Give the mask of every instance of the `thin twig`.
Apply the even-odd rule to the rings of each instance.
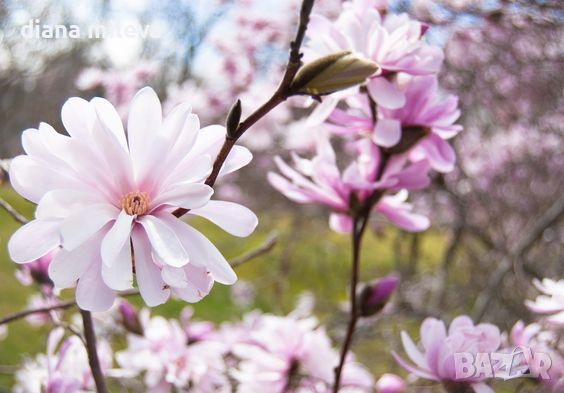
[[[80,309],[80,311],[82,318],[84,330],[84,335],[86,342],[86,347],[88,355],[89,363],[92,374],[96,387],[98,393],[108,393],[103,374],[97,353],[96,339],[91,312]]]
[[[276,244],[278,239],[278,235],[276,231],[273,231],[262,244],[258,247],[242,255],[231,260],[230,265],[235,268],[255,258],[265,254],[271,251]]]
[[[22,224],[26,224],[30,221],[26,218],[5,200],[2,198],[0,198],[0,207],[4,209],[13,219]]]
[[[267,101],[241,122],[231,135],[227,135],[223,145],[214,162],[211,174],[210,174],[204,183],[212,187],[215,183],[220,171],[231,150],[237,141],[248,129],[265,116],[272,110],[287,99],[292,93],[291,85],[294,78],[301,65],[301,55],[300,51],[306,32],[314,2],[314,0],[303,0],[300,13],[299,23],[294,40],[290,43],[290,50],[289,57],[283,77],[279,86],[272,96]],[[190,210],[178,207],[173,213],[177,217],[181,217]]]

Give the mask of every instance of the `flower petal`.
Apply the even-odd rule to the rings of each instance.
[[[251,210],[239,204],[225,201],[209,201],[205,206],[191,210],[190,214],[201,216],[209,220],[234,236],[243,237],[249,236],[255,229],[258,224],[258,218]]]
[[[162,205],[167,205],[189,209],[195,209],[200,208],[208,203],[214,192],[213,188],[205,184],[197,183],[178,183],[169,187],[169,191],[166,191],[158,195],[153,202],[153,208],[156,208]]]
[[[60,229],[62,241],[62,246],[67,250],[73,250],[93,235],[108,222],[116,218],[120,211],[114,206],[107,204],[99,204],[97,205],[91,205],[84,209],[78,211],[69,216],[63,221]]]
[[[374,99],[377,104],[389,109],[397,109],[402,107],[405,105],[406,99],[404,93],[393,83],[389,81],[384,77],[377,77],[370,80],[367,85],[370,96]]]
[[[372,139],[377,145],[385,147],[391,147],[396,145],[400,141],[402,133],[400,121],[393,119],[384,119],[378,119],[372,136]]]
[[[135,227],[132,232],[132,240],[135,259],[135,267],[137,282],[142,298],[149,307],[153,307],[164,303],[170,295],[170,290],[166,288],[163,281],[158,266],[153,262],[151,247],[149,240],[143,230],[139,227]]]
[[[101,261],[99,258],[95,263],[91,263],[89,269],[80,277],[76,290],[76,297],[77,305],[83,310],[97,312],[106,311],[113,305],[115,298],[115,292],[105,284],[101,276]]]
[[[154,215],[147,215],[140,218],[139,221],[144,228],[153,250],[159,261],[159,262],[176,267],[181,267],[189,262],[189,257],[174,229],[162,218],[166,216],[174,217],[168,213],[164,213],[160,216]]]
[[[125,244],[129,245],[130,234],[131,234],[132,223],[135,217],[127,214],[123,209],[119,214],[111,229],[108,232],[104,238],[101,245],[101,255],[103,264],[110,268],[118,256],[124,257],[120,255],[123,249]]]
[[[102,277],[107,286],[115,290],[125,290],[133,288],[133,266],[131,248],[131,242],[126,241],[123,245],[117,256],[112,261],[111,265],[102,262]],[[128,239],[129,241],[129,233],[128,235]]]
[[[17,263],[24,263],[31,262],[41,257],[46,255],[60,245],[60,237],[59,232],[60,220],[42,220],[36,219],[19,228],[12,236],[8,243],[8,249],[11,259]]]

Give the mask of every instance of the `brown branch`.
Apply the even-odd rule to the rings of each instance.
[[[98,393],[108,393],[103,374],[97,353],[96,339],[91,312],[80,309],[80,312],[82,317],[84,330],[84,334],[90,367],[96,387]]]
[[[223,145],[214,162],[211,174],[210,174],[204,183],[212,187],[215,183],[220,171],[231,150],[237,141],[248,129],[265,116],[273,109],[292,95],[291,85],[294,78],[301,65],[301,55],[300,51],[306,32],[314,2],[314,0],[303,0],[300,13],[299,23],[294,40],[290,43],[290,50],[289,57],[283,77],[277,89],[271,97],[237,126],[231,135],[227,135]],[[181,217],[190,210],[178,207],[173,213],[177,217]]]
[[[234,268],[238,267],[247,262],[255,258],[265,254],[271,251],[276,244],[278,239],[278,234],[274,230],[262,244],[258,247],[242,255],[231,260],[230,264]]]
[[[473,317],[476,322],[482,319],[491,303],[503,280],[507,274],[511,271],[515,261],[521,260],[524,254],[533,246],[537,239],[541,236],[545,229],[551,226],[560,218],[564,215],[564,194],[546,210],[533,222],[525,229],[524,233],[519,240],[515,243],[516,245],[501,261],[498,268],[492,275],[486,287],[478,297],[474,305]]]
[[[0,207],[4,209],[13,219],[22,224],[26,224],[30,221],[26,218],[5,200],[2,198],[0,198]]]

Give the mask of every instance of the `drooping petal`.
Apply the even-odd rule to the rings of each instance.
[[[76,290],[76,297],[77,305],[83,310],[95,312],[100,312],[108,310],[113,305],[115,298],[115,292],[106,285],[103,280],[101,274],[101,261],[99,257],[95,263],[91,263],[89,267],[79,280]]]
[[[255,229],[258,224],[258,218],[251,210],[239,204],[225,201],[209,201],[205,206],[191,210],[190,214],[201,216],[209,220],[234,236],[243,237],[249,236]]]
[[[339,233],[349,233],[353,230],[353,225],[352,218],[346,214],[333,213],[330,215],[329,224],[331,229]]]
[[[123,245],[117,256],[112,261],[110,265],[109,265],[104,262],[102,264],[102,277],[107,286],[115,290],[126,290],[133,287],[133,265],[130,241],[126,241]]]
[[[135,259],[135,268],[138,286],[142,297],[148,306],[153,307],[164,303],[170,295],[170,290],[166,288],[161,276],[160,270],[153,260],[152,256],[151,245],[147,236],[140,227],[135,227],[132,232],[132,240]]]
[[[37,219],[28,223],[21,227],[13,234],[8,243],[8,249],[11,259],[17,263],[27,263],[38,259],[46,255],[60,245],[60,239],[59,230],[60,220],[41,220]]]
[[[190,263],[195,266],[205,267],[212,275],[215,280],[224,284],[231,285],[237,280],[237,276],[229,264],[223,256],[211,242],[202,234],[185,223],[170,214],[169,217],[163,218],[172,229],[177,233],[185,248],[189,252],[190,258]]]
[[[419,232],[428,229],[430,222],[428,218],[422,215],[411,212],[410,209],[403,206],[392,205],[386,202],[385,197],[378,204],[376,208],[377,211],[384,216],[394,224],[407,231]]]
[[[224,163],[220,171],[219,176],[223,176],[233,172],[247,165],[252,160],[253,156],[251,152],[245,147],[235,145],[232,149]]]
[[[154,253],[160,262],[175,267],[181,267],[190,261],[187,251],[183,246],[175,230],[170,227],[168,220],[164,220],[165,216],[173,216],[167,212],[161,215],[147,215],[140,218],[139,221],[144,228],[151,245]]]
[[[118,257],[126,244],[129,246],[129,242],[131,231],[133,221],[135,217],[128,214],[122,209],[115,222],[104,238],[101,245],[101,255],[103,263],[108,267],[111,267],[114,262]]]
[[[73,287],[77,280],[84,275],[91,265],[95,265],[99,266],[100,254],[100,245],[103,237],[110,227],[108,225],[99,231],[77,247],[70,251],[62,249],[55,255],[48,268],[49,276],[54,283],[56,287],[61,288]]]

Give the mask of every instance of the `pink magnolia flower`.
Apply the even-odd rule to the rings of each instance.
[[[490,353],[495,351],[500,347],[501,341],[500,331],[496,326],[489,324],[482,324],[474,325],[471,319],[466,316],[459,316],[451,322],[448,332],[443,321],[428,317],[421,326],[421,341],[423,353],[414,343],[406,332],[402,332],[402,341],[404,349],[415,366],[408,363],[395,353],[393,354],[397,362],[408,371],[418,377],[448,384],[470,385],[476,393],[493,393],[492,389],[484,383],[484,376],[473,377],[463,380],[457,379],[455,365],[455,354],[467,352],[474,354],[479,353]]]
[[[268,173],[268,179],[272,186],[288,198],[298,203],[318,203],[329,207],[332,211],[329,224],[333,230],[340,232],[350,232],[352,225],[350,205],[353,195],[362,203],[374,190],[381,189],[398,193],[394,195],[384,195],[373,209],[404,230],[419,231],[429,228],[429,220],[425,217],[411,212],[412,206],[405,202],[407,193],[399,190],[424,188],[429,182],[427,175],[429,167],[427,160],[423,160],[404,167],[408,157],[400,155],[392,157],[387,164],[380,181],[373,181],[381,162],[378,149],[369,141],[358,142],[358,157],[341,173],[337,166],[335,152],[326,136],[320,135],[317,141],[317,155],[311,160],[304,159],[293,153],[293,159],[296,169],[292,168],[279,157],[275,157],[275,163],[283,176],[273,172]]]
[[[525,303],[530,310],[536,313],[547,315],[546,320],[548,323],[560,326],[564,326],[564,280],[556,281],[546,278],[541,281],[535,279],[533,283],[537,289],[543,293],[543,295],[539,295],[534,301],[527,300]]]
[[[289,317],[263,316],[258,327],[249,334],[250,343],[235,345],[234,354],[242,360],[233,375],[239,383],[237,393],[260,393],[265,392],[280,393],[289,391],[307,393],[327,393],[334,379],[334,368],[338,363],[339,354],[331,347],[329,339],[324,330],[316,327],[316,321],[312,319],[297,319]],[[373,385],[372,377],[363,367],[356,363],[351,356],[345,365],[343,372],[342,392],[370,392]]]
[[[167,320],[160,316],[150,317],[147,309],[141,311],[140,316],[144,335],[128,334],[127,339],[128,345],[126,350],[116,353],[116,359],[122,370],[135,376],[144,372],[144,380],[149,392],[160,393],[173,391],[205,393],[210,386],[217,386],[217,392],[231,392],[229,382],[225,375],[224,363],[222,357],[221,346],[212,342],[197,342],[188,346],[188,336],[177,320]]]
[[[330,128],[334,133],[345,134],[370,135],[373,142],[382,147],[388,148],[398,145],[402,138],[411,139],[407,133],[418,132],[413,129],[420,129],[422,134],[414,146],[409,146],[411,158],[416,161],[426,158],[434,169],[441,172],[448,172],[453,169],[455,160],[455,153],[447,141],[462,130],[462,126],[454,124],[460,115],[458,107],[458,98],[453,95],[444,95],[440,92],[436,76],[401,77],[401,90],[405,93],[406,101],[403,107],[396,109],[378,108],[378,120],[374,124],[368,98],[361,96],[352,96],[347,99],[350,108],[347,112],[336,108],[328,119],[334,124]]]
[[[71,336],[63,340],[64,328],[55,328],[49,335],[47,343],[47,353],[38,355],[35,359],[26,361],[23,366],[16,374],[16,384],[14,388],[14,393],[80,393],[94,390],[94,383],[89,366],[87,353],[83,343],[77,336]],[[106,371],[112,366],[112,354],[110,346],[104,341],[99,341],[98,346],[98,354],[102,370]]]
[[[353,0],[343,4],[343,11],[334,22],[320,15],[313,15],[308,29],[311,39],[308,43],[305,50],[306,59],[310,60],[327,54],[344,50],[349,50],[376,63],[381,68],[366,84],[368,91],[378,105],[388,108],[401,108],[407,100],[404,94],[393,81],[392,76],[399,72],[415,75],[430,75],[439,71],[444,55],[440,48],[426,44],[422,38],[427,29],[426,25],[410,19],[406,14],[395,15],[389,14],[383,18],[377,10],[377,2],[373,0]],[[315,111],[314,118],[320,122],[335,108],[342,95],[326,97],[323,102]]]
[[[232,285],[237,277],[224,257],[204,235],[171,214],[178,207],[190,209],[189,215],[205,217],[235,236],[247,236],[254,230],[258,218],[248,209],[235,203],[209,200],[214,190],[203,183],[225,138],[225,129],[219,125],[200,128],[198,117],[191,113],[188,105],[180,105],[162,120],[160,100],[152,89],[144,88],[137,93],[131,105],[126,135],[119,115],[109,102],[101,98],[95,98],[88,102],[79,98],[70,98],[62,108],[62,120],[70,136],[64,136],[45,123],[24,132],[22,139],[26,154],[15,158],[9,171],[13,188],[26,198],[37,204],[36,219],[22,227],[13,235],[8,244],[10,255],[15,262],[24,264],[40,258],[61,247],[49,266],[49,276],[57,288],[73,287],[77,281],[76,296],[78,305],[85,310],[100,311],[109,309],[113,303],[116,291],[132,288],[134,273],[141,294],[147,305],[154,306],[165,302],[171,293],[188,302],[198,301],[209,292],[214,281]],[[252,156],[246,148],[235,146],[221,170],[221,176],[232,172],[247,164]]]

